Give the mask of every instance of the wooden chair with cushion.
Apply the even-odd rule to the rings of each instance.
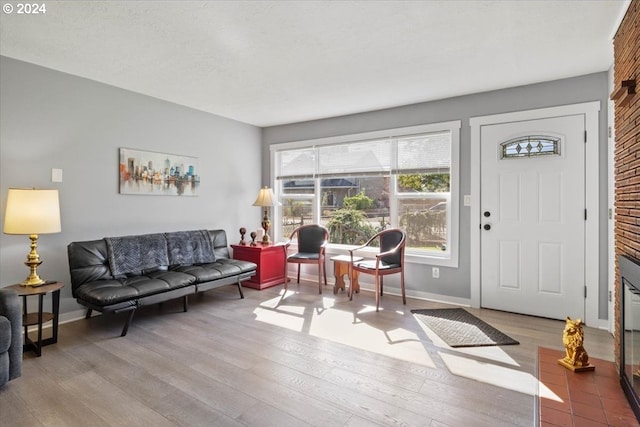
[[[400,229],[387,229],[373,236],[364,244],[360,246],[349,250],[351,259],[350,272],[350,282],[353,283],[353,273],[358,272],[364,274],[375,275],[376,311],[379,311],[379,300],[383,293],[383,277],[387,275],[400,273],[400,279],[403,303],[406,304],[406,300],[404,278],[404,256],[406,240],[406,233]],[[354,260],[354,252],[369,247],[373,247],[377,241],[380,253],[375,254],[375,259]],[[350,301],[353,297],[353,286],[350,286],[349,295]]]
[[[325,249],[329,239],[329,233],[327,229],[321,225],[315,224],[301,226],[294,230],[285,245],[285,275],[288,270],[288,263],[298,263],[297,282],[300,283],[300,264],[317,264],[318,268],[318,279],[319,293],[322,293],[321,273],[324,273],[324,284],[327,285],[326,268]],[[297,240],[297,253],[288,255],[289,248],[292,242]],[[285,290],[287,289],[288,277],[285,277]]]

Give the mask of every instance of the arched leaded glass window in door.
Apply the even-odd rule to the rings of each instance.
[[[539,135],[531,135],[515,138],[507,141],[500,144],[500,159],[514,158],[533,157],[548,155],[560,155],[560,138],[551,136]]]

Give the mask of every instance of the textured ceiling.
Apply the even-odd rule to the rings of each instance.
[[[361,112],[609,70],[613,60],[612,35],[629,2],[612,0],[604,1],[430,1],[46,1],[46,14],[34,15],[0,14],[0,54],[105,83],[258,126],[269,126]]]

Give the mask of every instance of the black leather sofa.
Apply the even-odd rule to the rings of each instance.
[[[184,312],[188,309],[188,295],[228,285],[237,285],[241,298],[244,298],[241,284],[256,273],[256,263],[230,259],[225,230],[194,230],[107,238],[92,241],[72,242],[67,246],[73,297],[87,309],[86,319],[90,317],[93,310],[105,313],[129,313],[121,334],[125,336],[137,307],[159,303],[182,297]]]

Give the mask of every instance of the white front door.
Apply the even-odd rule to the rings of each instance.
[[[585,116],[581,114],[485,125],[480,128],[480,208],[481,306],[489,308],[559,319],[567,317],[585,318]]]

